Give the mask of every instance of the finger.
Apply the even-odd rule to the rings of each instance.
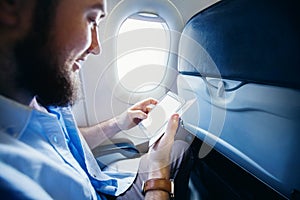
[[[169,120],[168,123],[167,128],[164,135],[154,144],[154,148],[159,148],[156,146],[169,146],[173,144],[174,138],[177,131],[179,119],[179,115],[177,114],[173,114]]]
[[[142,120],[147,118],[148,116],[146,113],[140,110],[133,110],[129,112],[132,119],[138,119]]]
[[[154,107],[154,106],[149,105],[143,110],[145,113],[149,113]]]
[[[142,110],[149,105],[155,105],[159,102],[155,99],[153,98],[150,98],[146,99],[137,103],[133,106],[133,109],[138,109]]]
[[[179,114],[173,114],[169,120],[168,123],[166,131],[166,136],[174,137],[176,133],[178,126],[179,122],[178,124],[179,120]]]

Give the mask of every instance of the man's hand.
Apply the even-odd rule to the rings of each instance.
[[[147,99],[137,103],[131,107],[126,111],[120,115],[115,118],[116,121],[118,125],[121,130],[127,130],[134,127],[135,126],[142,120],[147,118],[148,114],[152,108],[153,106],[157,104],[157,100],[153,99],[154,98],[151,98]]]
[[[170,155],[172,147],[174,143],[174,138],[177,131],[179,119],[179,115],[177,114],[173,114],[169,120],[165,134],[155,143],[150,147],[148,154],[148,159],[151,161],[148,163],[151,163],[149,167],[149,179],[152,178],[164,178],[169,179],[170,173],[169,164],[170,166]]]
[[[148,153],[149,167],[148,179],[161,178],[166,179],[170,179],[170,156],[173,144],[174,144],[174,138],[177,131],[178,126],[179,116],[178,114],[173,114],[168,123],[167,128],[165,133],[156,143],[152,145]],[[165,200],[169,199],[169,194],[166,192],[162,190],[151,190],[146,193],[145,198],[147,200],[151,200],[158,199]]]

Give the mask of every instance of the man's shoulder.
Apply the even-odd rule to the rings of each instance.
[[[22,173],[22,172],[17,170],[13,167],[2,162],[0,162],[0,169],[1,167],[0,176],[0,189],[1,197],[5,199],[17,199],[15,200],[22,199],[52,199],[43,188],[30,178]],[[33,192],[27,192],[29,191],[35,191]]]

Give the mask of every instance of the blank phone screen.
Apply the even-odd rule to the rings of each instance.
[[[141,122],[147,132],[149,137],[150,137],[156,134],[167,122],[170,118],[172,114],[176,113],[178,109],[182,106],[182,103],[175,98],[169,95],[166,95],[153,109],[153,110],[149,112],[148,116],[149,117]]]

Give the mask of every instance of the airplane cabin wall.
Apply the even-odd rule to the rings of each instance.
[[[75,117],[79,126],[92,125],[115,116],[124,111],[132,104],[143,98],[150,96],[158,97],[166,92],[160,89],[137,95],[120,88],[116,70],[116,38],[120,26],[127,17],[135,13],[143,11],[157,14],[164,18],[173,33],[171,36],[171,51],[175,54],[170,57],[168,65],[174,69],[172,70],[177,72],[177,61],[178,43],[182,29],[187,21],[195,14],[218,1],[215,0],[171,0],[122,0],[109,0],[107,3],[107,15],[104,20],[100,23],[99,35],[101,46],[101,54],[96,56],[90,56],[83,66],[80,73],[80,77],[82,84],[82,93],[78,102],[73,107]],[[162,84],[172,85],[176,90],[176,83],[175,79],[176,73],[168,73]],[[138,129],[134,129],[125,133],[127,138],[128,134],[133,137],[134,142],[138,143],[145,140],[145,138],[136,137]]]

